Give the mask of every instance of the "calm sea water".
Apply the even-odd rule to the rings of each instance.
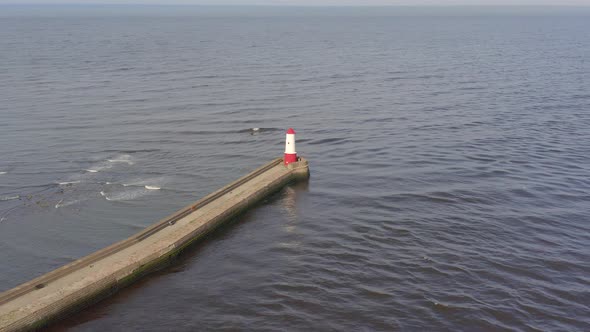
[[[310,160],[312,176],[309,182],[286,188],[185,254],[174,266],[53,327],[57,330],[87,331],[100,330],[188,331],[192,330],[453,331],[589,331],[590,322],[590,9],[349,8],[81,7],[0,7],[0,292],[124,238],[281,154],[285,128],[294,127],[298,133],[298,152]]]

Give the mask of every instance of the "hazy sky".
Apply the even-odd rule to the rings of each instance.
[[[579,5],[590,6],[590,0],[0,0],[0,4],[28,4],[32,3],[41,4],[59,3],[60,4],[114,4],[192,4],[235,5],[247,5],[251,4],[258,5]]]

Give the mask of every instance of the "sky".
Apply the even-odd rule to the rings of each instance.
[[[170,4],[193,5],[300,5],[304,6],[360,5],[370,6],[389,5],[573,5],[590,6],[590,0],[0,0],[0,4],[144,4],[161,5]]]

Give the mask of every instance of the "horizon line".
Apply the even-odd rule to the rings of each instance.
[[[498,4],[410,4],[383,4],[379,5],[363,4],[322,4],[318,5],[310,4],[225,4],[193,4],[171,3],[154,4],[152,3],[67,3],[38,3],[33,2],[29,3],[0,3],[0,6],[144,6],[167,7],[177,6],[200,7],[590,7],[590,4]]]

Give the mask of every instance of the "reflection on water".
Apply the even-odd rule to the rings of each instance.
[[[303,192],[307,192],[309,187],[309,179],[306,179],[299,182],[293,184],[285,188],[280,199],[280,203],[284,210],[286,215],[287,220],[294,224],[298,221],[298,216],[297,209],[298,211],[297,200],[297,196]]]

